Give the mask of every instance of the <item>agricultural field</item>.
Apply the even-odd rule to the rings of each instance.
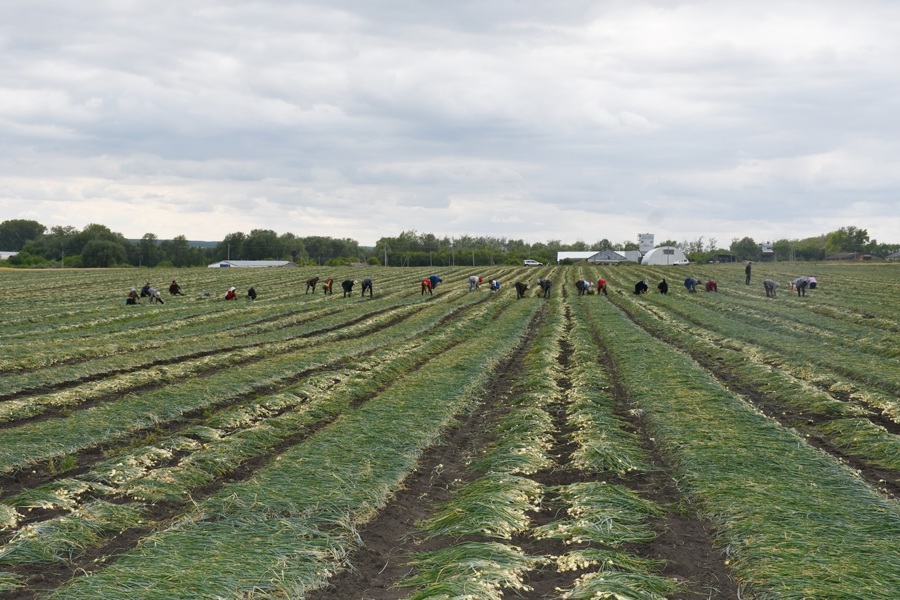
[[[897,600],[900,590],[900,265],[755,264],[751,285],[745,285],[743,265],[393,268],[320,267],[245,269],[0,271],[0,599],[424,599],[845,600]],[[127,291],[148,281],[163,291],[164,304],[124,305]],[[374,280],[374,298],[342,294],[341,280]],[[681,283],[687,275],[718,281],[718,293],[689,293]],[[577,295],[575,280],[609,280],[609,295]],[[815,274],[819,287],[802,298],[790,292],[789,280]],[[334,294],[306,291],[307,278],[334,278]],[[423,294],[419,282],[434,271],[444,279],[432,294]],[[766,298],[761,285],[766,277],[781,282],[777,298]],[[548,300],[535,293],[538,277],[554,281]],[[515,281],[532,284],[525,298],[516,300]],[[634,295],[634,283],[647,278],[651,293]],[[173,297],[165,291],[175,278],[186,295]],[[469,291],[470,275],[485,277],[480,289]],[[662,277],[671,284],[668,295],[655,293]],[[491,277],[503,281],[499,293],[487,290]],[[237,287],[238,300],[223,300],[229,286]]]

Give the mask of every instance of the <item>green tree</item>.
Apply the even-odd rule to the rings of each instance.
[[[163,241],[160,245],[163,260],[167,261],[176,267],[186,267],[201,264],[204,262],[202,258],[203,254],[199,249],[193,249],[184,235],[179,235],[172,239]]]
[[[282,258],[281,242],[276,232],[268,230],[255,229],[246,237],[242,246],[241,258],[244,260],[274,260]]]
[[[18,251],[22,250],[27,242],[39,238],[46,230],[45,226],[33,220],[27,220],[18,219],[3,221],[0,225],[0,250],[11,251]]]
[[[158,239],[156,235],[152,233],[145,233],[138,244],[139,266],[155,267],[162,260],[162,252],[160,248]]]
[[[869,237],[867,230],[858,228],[854,226],[847,226],[825,235],[825,249],[828,255],[850,252],[864,252],[866,247],[869,242]]]
[[[127,254],[123,245],[116,240],[97,238],[87,242],[80,253],[82,266],[88,268],[103,268],[119,266],[126,264]]]
[[[761,256],[761,250],[758,244],[751,237],[745,237],[741,239],[734,238],[730,246],[731,253],[735,255],[737,259],[742,261],[745,260],[758,261]]]

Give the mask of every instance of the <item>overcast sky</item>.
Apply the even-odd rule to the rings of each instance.
[[[758,241],[809,237],[854,224],[882,242],[900,242],[900,4],[893,0],[618,1],[540,0],[333,0],[311,1],[263,0],[4,0],[0,14],[0,219],[33,219],[49,226],[100,223],[133,239],[151,231],[161,238],[221,240],[227,233],[257,229],[358,239],[363,246],[410,229],[445,236],[484,235],[536,241],[636,241],[638,232],[652,232],[658,241],[715,238],[726,248],[732,238],[750,236]]]

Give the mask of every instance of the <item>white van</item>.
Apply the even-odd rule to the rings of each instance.
[[[540,262],[530,259],[525,259],[524,262],[524,266],[528,267],[529,266],[534,266],[538,267],[543,266]]]

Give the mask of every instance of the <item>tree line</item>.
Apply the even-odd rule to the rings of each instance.
[[[533,243],[503,237],[481,236],[437,237],[433,234],[407,230],[394,237],[381,237],[374,247],[364,247],[354,240],[317,236],[300,237],[292,233],[278,234],[270,229],[231,233],[219,242],[202,244],[189,241],[184,235],[161,241],[155,234],[147,233],[139,240],[130,240],[100,224],[90,224],[80,230],[70,226],[47,227],[34,220],[8,220],[0,223],[0,250],[19,252],[7,261],[10,266],[33,267],[181,267],[202,266],[220,260],[289,260],[302,264],[338,265],[362,262],[370,264],[396,266],[515,265],[527,258],[554,264],[559,251],[638,250],[636,242],[613,243],[604,238],[591,244],[582,241],[564,244],[561,240]],[[779,240],[772,243],[776,260],[819,260],[840,253],[866,253],[881,257],[900,250],[900,244],[884,244],[870,239],[866,230],[850,226],[823,235],[797,240]],[[691,241],[666,240],[655,245],[680,247],[692,262],[708,262],[726,254],[738,260],[761,260],[761,245],[749,237],[733,240],[728,248],[720,248],[716,238],[701,238]]]

